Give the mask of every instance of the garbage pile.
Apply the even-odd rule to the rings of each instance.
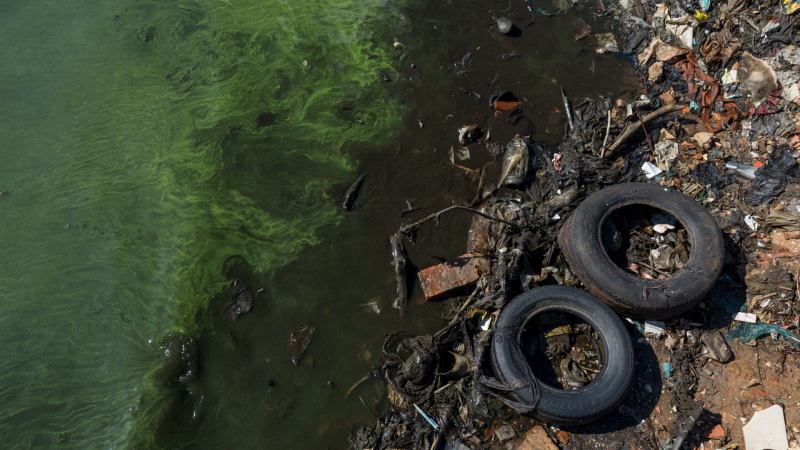
[[[800,172],[800,18],[798,1],[623,0],[606,3],[603,17],[586,17],[575,39],[597,39],[598,50],[628,53],[647,94],[631,101],[606,97],[571,99],[562,91],[566,122],[563,141],[557,147],[538,143],[529,136],[519,136],[502,146],[471,123],[452,131],[460,146],[479,142],[503,164],[499,179],[490,180],[485,167],[480,169],[475,199],[470,204],[456,205],[399,228],[391,240],[397,268],[406,264],[402,241],[414,244],[418,228],[433,225],[441,215],[464,209],[473,216],[464,256],[418,272],[426,300],[440,302],[447,325],[431,336],[396,333],[386,337],[383,363],[371,374],[386,381],[390,406],[372,427],[364,427],[351,438],[352,449],[437,448],[546,448],[596,446],[604,437],[585,424],[595,421],[627,420],[626,430],[606,442],[621,443],[635,435],[639,446],[662,449],[705,448],[786,448],[797,444],[800,415],[773,409],[796,403],[781,385],[796,386],[800,357]],[[570,395],[589,395],[613,370],[618,396],[605,400],[604,409],[579,417],[550,410],[542,399],[558,389]],[[576,316],[544,323],[520,306],[523,302],[543,308],[542,292],[559,299],[556,306]],[[399,310],[406,308],[408,282],[404,269],[397,269]],[[495,109],[512,110],[515,98],[511,92],[500,92],[491,99]],[[583,26],[592,20],[610,20],[614,34],[594,34]],[[633,346],[639,366],[624,372],[624,345]],[[533,369],[547,361],[555,388]],[[609,305],[617,314],[601,322]],[[581,310],[583,290],[592,296]],[[764,436],[778,436],[778,442],[763,443]],[[613,334],[618,324],[626,338]],[[582,290],[554,291],[555,286]],[[648,365],[640,354],[653,355]]]

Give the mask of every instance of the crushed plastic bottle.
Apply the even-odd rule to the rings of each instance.
[[[504,156],[501,183],[501,185],[508,186],[519,186],[523,185],[526,178],[529,161],[529,153],[528,146],[518,134],[506,147],[506,152]]]
[[[756,175],[755,173],[758,168],[752,165],[745,164],[734,161],[729,161],[725,163],[727,169],[733,170],[735,174],[739,176],[750,180],[754,180]]]

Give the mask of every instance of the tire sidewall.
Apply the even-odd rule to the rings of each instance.
[[[539,382],[541,397],[533,416],[542,420],[563,425],[580,425],[594,421],[606,415],[621,403],[632,383],[635,362],[632,345],[627,331],[621,320],[607,305],[585,292],[572,288],[560,286],[549,286],[530,290],[513,299],[502,311],[494,329],[509,325],[520,315],[526,318],[515,333],[518,340],[526,326],[536,315],[550,311],[561,311],[573,314],[586,321],[598,334],[603,349],[604,361],[600,374],[586,387],[576,390],[561,390]],[[508,383],[516,379],[525,377],[525,372],[513,356],[510,342],[492,338],[491,361],[496,376],[500,381]],[[524,388],[508,394],[517,401],[528,402],[530,398],[528,390]]]
[[[720,229],[713,217],[696,201],[675,190],[649,183],[627,183],[606,188],[591,196],[578,207],[559,233],[559,244],[576,276],[582,281],[588,291],[607,303],[622,314],[639,319],[663,319],[676,316],[695,306],[710,290],[722,271],[724,246]],[[667,278],[654,280],[637,277],[624,271],[613,262],[605,251],[602,241],[602,225],[609,215],[620,208],[635,204],[647,205],[663,210],[675,216],[688,232],[691,248],[688,262],[679,271]]]

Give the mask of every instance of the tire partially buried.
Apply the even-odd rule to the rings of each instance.
[[[563,425],[579,425],[596,421],[614,410],[622,402],[632,383],[635,365],[633,349],[628,332],[619,317],[604,303],[587,293],[573,288],[558,286],[548,286],[527,291],[514,299],[502,310],[494,329],[515,326],[516,343],[506,339],[492,338],[491,360],[494,373],[499,380],[506,383],[525,377],[526,371],[514,356],[513,346],[518,345],[527,326],[535,316],[548,312],[562,311],[578,317],[589,325],[598,333],[604,361],[599,374],[585,387],[573,390],[558,389],[540,381],[541,399],[532,415],[545,422]],[[507,394],[514,400],[526,403],[530,402],[530,391],[524,388]]]
[[[642,320],[656,320],[674,317],[694,307],[711,289],[722,271],[724,248],[721,231],[715,220],[699,203],[678,191],[655,184],[641,183],[624,183],[605,188],[583,201],[560,230],[558,239],[559,245],[573,272],[584,285],[588,291],[602,300],[622,315]],[[679,220],[688,233],[691,249],[688,262],[678,272],[664,279],[644,279],[628,273],[614,263],[607,254],[602,241],[602,225],[612,212],[629,205],[644,205],[663,210],[671,214]]]

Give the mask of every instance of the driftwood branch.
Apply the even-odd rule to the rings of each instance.
[[[396,233],[398,235],[405,235],[413,242],[416,236],[416,232],[422,224],[431,220],[435,220],[438,222],[440,215],[446,212],[457,209],[465,210],[473,213],[493,221],[496,221],[511,226],[519,230],[520,226],[511,222],[488,215],[478,210],[463,206],[455,205],[432,214],[416,222],[400,227]]]
[[[611,144],[605,153],[605,157],[610,157],[623,145],[640,131],[640,127],[638,127],[634,124],[629,123],[613,144]],[[675,105],[666,105],[650,113],[643,116],[641,122],[643,126],[663,116],[682,109],[685,107],[677,104]]]

